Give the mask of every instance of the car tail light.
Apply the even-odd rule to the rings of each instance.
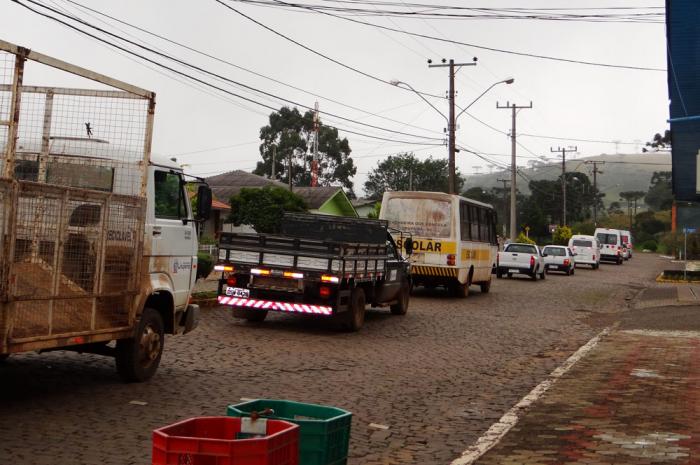
[[[534,267],[535,263],[535,259],[534,256],[531,256],[530,259],[530,267]]]
[[[596,259],[596,255],[594,253],[592,256],[592,260],[595,260]]]
[[[319,293],[320,297],[324,298],[328,298],[329,297],[331,293],[331,289],[330,288],[325,286],[321,286],[319,289]]]
[[[570,260],[568,259],[564,259],[564,263],[563,261],[564,266],[568,266],[570,264]]]
[[[237,282],[237,280],[235,276],[230,276],[232,277],[228,277],[226,282],[228,286],[232,287],[236,286]]]
[[[456,264],[456,258],[455,254],[448,254],[447,257],[447,265],[451,266],[455,266]]]

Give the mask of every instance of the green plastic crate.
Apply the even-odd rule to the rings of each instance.
[[[263,416],[267,418],[284,420],[300,425],[299,449],[300,455],[300,465],[342,465],[346,464],[348,452],[352,413],[338,408],[283,400],[259,399],[228,406],[226,415],[235,417],[250,416],[251,412],[262,412],[267,409],[272,409],[273,413]]]

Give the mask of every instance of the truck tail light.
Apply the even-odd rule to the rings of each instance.
[[[531,256],[530,259],[530,267],[533,268],[534,268],[535,264],[535,260],[534,256]]]
[[[570,260],[568,259],[564,259],[564,263],[563,261],[564,266],[569,266],[570,262]]]
[[[594,253],[592,256],[593,261],[594,260],[596,260],[596,256]]]
[[[303,273],[285,271],[283,274],[284,277],[287,278],[299,279],[303,279],[304,276]]]
[[[251,274],[262,276],[269,276],[271,273],[271,271],[266,269],[260,269],[254,268],[250,270]]]
[[[226,282],[228,286],[232,287],[236,286],[237,282],[237,280],[235,276],[231,276],[229,277],[228,277]]]
[[[214,268],[215,271],[230,272],[234,271],[234,267],[231,265],[216,265]]]
[[[332,283],[339,283],[339,278],[336,276],[322,275],[321,277],[321,281],[323,282]]]
[[[447,260],[446,262],[448,266],[455,266],[456,264],[456,258],[455,254],[448,254],[447,256]]]
[[[328,298],[329,297],[331,293],[331,289],[329,287],[325,286],[321,286],[319,289],[319,293],[320,297],[324,298]]]

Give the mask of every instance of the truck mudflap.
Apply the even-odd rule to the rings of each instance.
[[[249,298],[244,298],[224,296],[218,296],[218,304],[234,307],[247,308],[253,310],[257,309],[262,310],[278,311],[282,312],[329,316],[333,315],[333,308],[330,306],[311,304],[265,300]]]
[[[183,334],[187,334],[193,330],[197,327],[199,322],[200,310],[199,305],[193,304],[189,304],[183,316],[184,325],[184,329]]]

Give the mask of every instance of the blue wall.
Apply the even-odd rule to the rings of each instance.
[[[669,97],[671,101],[670,108],[671,119],[685,117],[700,116],[700,0],[666,0],[666,15],[668,52],[667,56]],[[696,158],[700,145],[700,120],[671,123],[672,143],[673,189],[677,200],[686,201],[700,201],[700,197],[696,193]]]

